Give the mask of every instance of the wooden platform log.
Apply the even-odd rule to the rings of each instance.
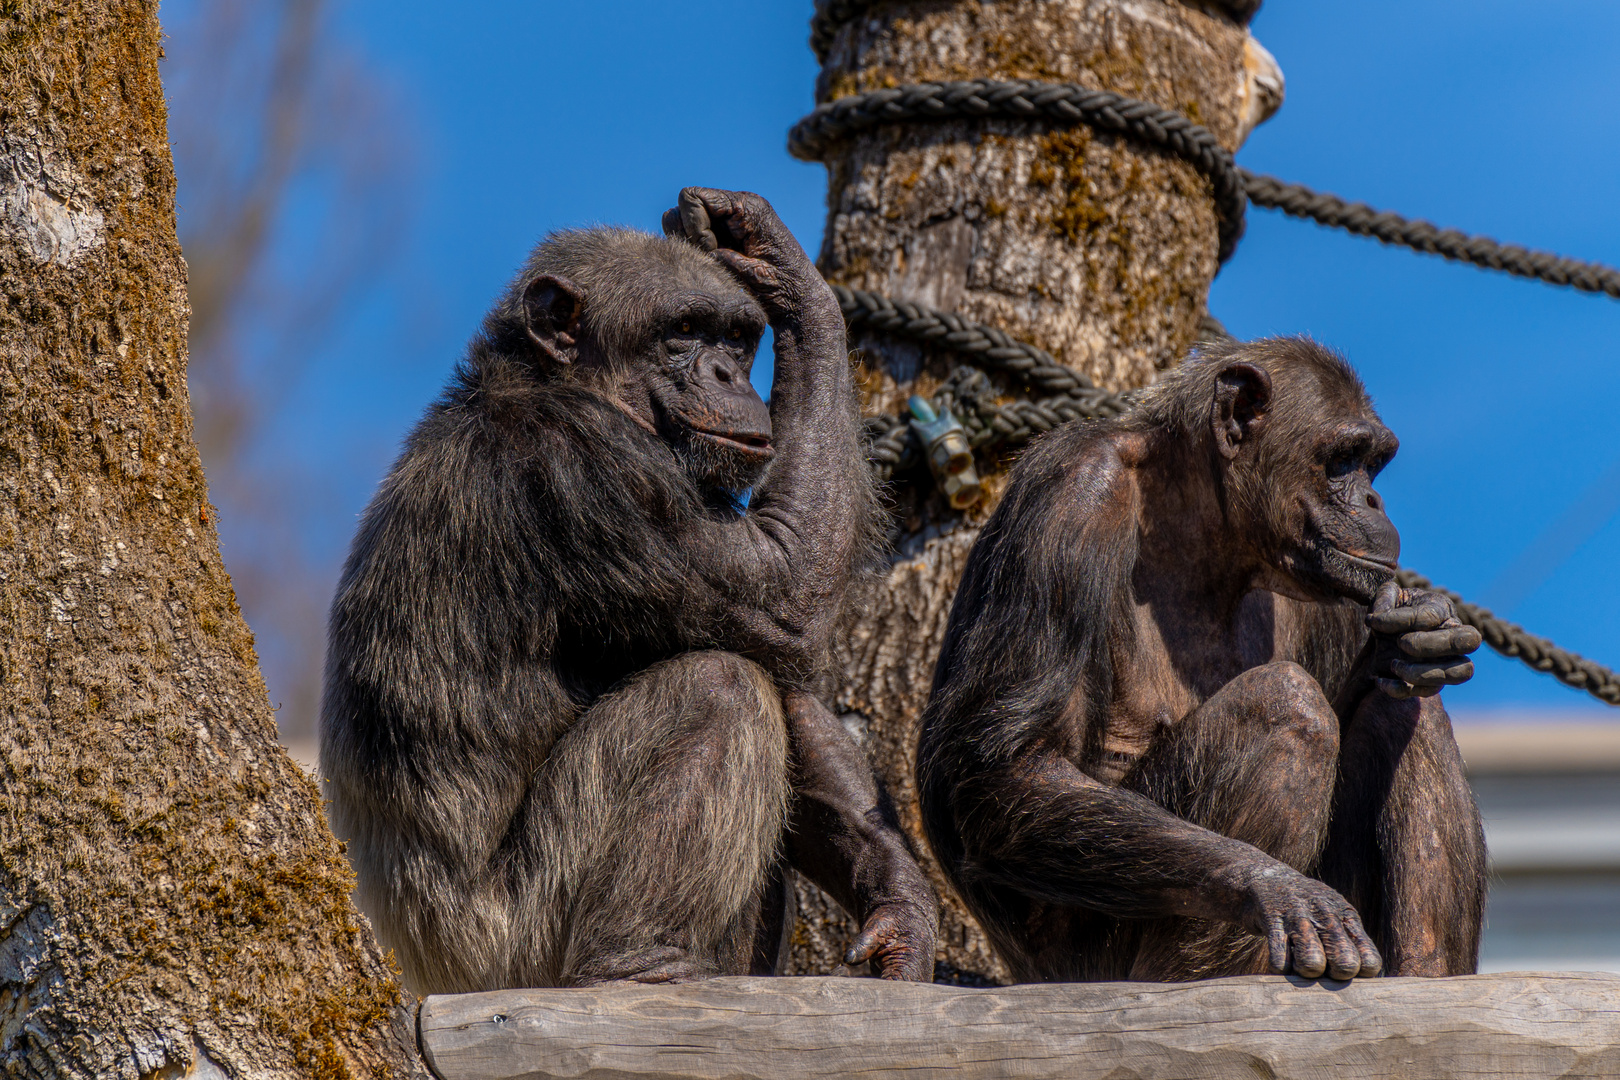
[[[520,1078],[666,1078],[676,1080],[942,1077],[1086,1080],[1090,1078],[1351,1078],[1620,1077],[1620,976],[1576,973],[1530,973],[1434,979],[1369,979],[1349,984],[1259,975],[1190,984],[1121,983],[1024,985],[983,990],[838,978],[727,978],[673,987],[618,986],[569,990],[524,990],[426,998],[418,1026],[426,1059],[443,1080],[516,1080]]]

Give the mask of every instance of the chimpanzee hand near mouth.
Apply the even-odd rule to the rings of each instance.
[[[662,224],[667,235],[681,236],[713,255],[746,285],[772,318],[804,319],[808,316],[835,317],[843,325],[834,296],[801,247],[767,201],[756,194],[695,187],[682,189],[677,207],[665,212]]]
[[[1390,581],[1379,589],[1366,620],[1375,637],[1374,677],[1379,688],[1393,698],[1428,697],[1438,693],[1443,686],[1461,684],[1473,676],[1473,663],[1466,655],[1476,650],[1483,641],[1478,630],[1459,621],[1449,598],[1430,590],[1407,590]]]

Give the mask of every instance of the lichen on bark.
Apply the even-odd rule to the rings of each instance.
[[[1117,390],[1140,386],[1183,356],[1198,334],[1217,263],[1218,223],[1208,180],[1185,160],[1119,136],[1039,121],[984,119],[882,126],[841,141],[828,153],[828,216],[819,266],[831,281],[963,314],[1040,346],[1102,386]],[[985,78],[1072,82],[1173,108],[1206,127],[1231,151],[1281,100],[1281,75],[1244,26],[1252,7],[1163,0],[895,0],[878,4],[834,34],[816,90],[819,101],[925,81]],[[956,968],[1004,979],[1007,973],[932,861],[920,830],[913,771],[917,730],[957,581],[976,534],[1004,486],[1009,454],[985,462],[987,498],[965,515],[952,511],[916,476],[895,477],[895,555],[887,573],[852,601],[847,630],[836,645],[837,704],[865,734],[869,756],[894,795],[901,817],[943,899],[940,960]],[[911,393],[931,393],[961,362],[949,352],[864,334],[851,341],[862,357],[867,411],[897,413]],[[800,882],[801,922],[793,970],[831,970],[837,959],[821,942],[839,939],[822,928],[838,918],[827,900]],[[992,378],[1005,395],[1020,389],[1001,376]]]
[[[185,376],[186,276],[174,229],[174,180],[157,66],[162,44],[155,3],[17,1],[0,6],[0,518],[0,1070],[13,1077],[316,1076],[420,1075],[409,1001],[349,899],[351,872],[321,816],[317,789],[280,748],[249,631],[233,598],[195,445]]]

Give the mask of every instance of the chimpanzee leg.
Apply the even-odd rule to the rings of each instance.
[[[763,888],[776,856],[788,797],[786,731],[778,695],[763,669],[732,654],[701,651],[658,664],[598,701],[556,745],[534,779],[525,813],[514,825],[513,895],[517,913],[511,986],[580,985],[620,979],[655,982],[749,972]]]
[[[1188,821],[1252,845],[1303,873],[1312,870],[1327,832],[1338,752],[1339,723],[1319,685],[1298,665],[1280,661],[1245,671],[1159,738],[1126,777],[1123,783]],[[1266,942],[1243,927],[1197,919],[1173,918],[1141,923],[1129,979],[1148,981],[1178,981],[1267,971]]]
[[[1341,772],[1329,837],[1321,862],[1321,878],[1344,894],[1357,908],[1385,961],[1386,975],[1435,976],[1475,972],[1487,882],[1482,825],[1440,697],[1396,699],[1374,690],[1356,708],[1344,730]]]

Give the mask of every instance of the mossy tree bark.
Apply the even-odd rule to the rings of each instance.
[[[831,281],[954,311],[1038,345],[1111,390],[1139,386],[1182,356],[1196,338],[1217,264],[1217,220],[1208,180],[1184,160],[1121,137],[1041,122],[992,119],[884,126],[840,143],[829,155],[829,216],[819,265]],[[1281,102],[1281,73],[1245,29],[1253,1],[1224,4],[1162,0],[899,0],[869,4],[833,38],[817,88],[819,101],[922,81],[991,78],[1072,82],[1148,101],[1203,123],[1231,151]],[[852,605],[858,613],[840,644],[837,700],[895,797],[903,820],[943,896],[940,959],[956,968],[1004,980],[1006,971],[928,856],[919,827],[913,771],[917,729],[955,588],[968,551],[1004,484],[1006,460],[989,463],[986,499],[964,516],[949,509],[924,476],[896,477],[897,554],[887,575]],[[870,335],[851,342],[864,354],[869,411],[899,413],[910,393],[930,394],[960,363],[953,355]],[[851,928],[812,887],[800,884],[795,970],[830,970]]]
[[[419,1075],[412,1008],[349,899],[350,871],[320,812],[317,790],[281,750],[252,644],[223,567],[194,440],[185,373],[188,307],[184,264],[175,238],[173,176],[157,63],[162,49],[156,2],[22,0],[0,6],[0,479],[0,932],[0,1069],[14,1077],[323,1076]]]

